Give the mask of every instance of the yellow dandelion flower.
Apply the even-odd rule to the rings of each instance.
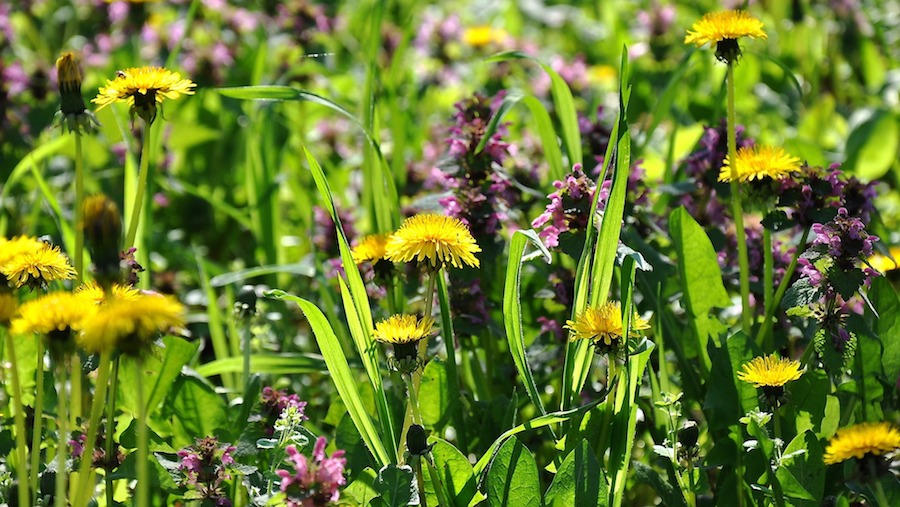
[[[46,243],[36,238],[28,236],[18,236],[11,239],[0,238],[0,268],[9,261],[25,252],[34,251],[43,248]]]
[[[165,99],[176,99],[183,95],[189,95],[194,93],[195,82],[182,78],[180,74],[160,67],[141,67],[127,69],[117,72],[117,77],[113,80],[107,80],[107,85],[100,88],[98,96],[91,101],[99,105],[98,110],[116,102],[125,102],[129,105],[132,116],[136,113],[149,123],[153,122],[156,116],[157,106],[162,104]]]
[[[767,35],[762,28],[764,24],[745,11],[723,11],[705,14],[687,33],[684,44],[693,44],[700,47],[708,43],[711,44],[718,43],[724,40],[735,40],[744,36],[755,38],[766,39]]]
[[[395,344],[403,344],[417,342],[432,334],[433,321],[429,318],[424,318],[420,320],[414,315],[402,314],[396,314],[376,324],[373,336],[379,342]]]
[[[354,261],[357,265],[367,262],[374,264],[384,259],[386,252],[386,247],[390,234],[373,234],[365,237],[353,248],[352,253]]]
[[[6,276],[10,283],[18,287],[26,285],[33,288],[42,287],[51,281],[71,279],[77,274],[65,255],[60,252],[59,248],[42,242],[42,246],[36,249],[23,251],[0,266],[0,273]]]
[[[737,372],[737,377],[742,381],[753,384],[756,388],[773,387],[781,387],[791,381],[799,379],[803,373],[800,362],[773,355],[763,357],[757,357],[742,366],[742,371]]]
[[[608,346],[621,343],[624,335],[621,311],[621,306],[619,302],[608,302],[598,307],[588,307],[573,321],[569,319],[564,327],[572,331],[572,340],[585,339]],[[639,336],[639,332],[649,328],[649,323],[635,313],[631,320],[631,337]]]
[[[462,33],[462,39],[465,44],[475,47],[484,47],[493,44],[500,44],[504,42],[508,36],[507,32],[501,29],[496,29],[486,25],[482,25],[468,28]]]
[[[432,267],[440,268],[449,263],[454,267],[461,268],[463,264],[478,268],[480,264],[474,254],[481,251],[470,231],[459,219],[435,214],[419,214],[406,219],[398,230],[389,237],[386,247],[385,258],[393,262],[408,262],[414,259],[420,263],[427,260]]]
[[[867,455],[881,456],[900,448],[900,431],[889,423],[884,422],[878,423],[863,423],[838,430],[836,435],[830,439],[824,455],[824,463],[828,465],[842,462],[852,458],[861,459]]]
[[[14,294],[7,292],[0,292],[0,326],[6,326],[17,312],[17,299]]]
[[[88,282],[75,289],[75,293],[80,297],[96,305],[103,304],[106,299],[106,295],[103,289],[95,282]],[[125,286],[118,284],[113,284],[112,287],[113,300],[133,300],[141,296],[141,292],[131,286]]]
[[[886,273],[899,269],[898,261],[900,261],[900,246],[894,246],[889,249],[888,256],[877,253],[867,259],[868,264],[877,271],[881,273]]]
[[[735,171],[738,181],[743,182],[768,178],[780,180],[793,173],[800,171],[800,159],[786,153],[783,149],[769,146],[740,147],[736,155]],[[730,157],[726,156],[718,178],[719,182],[730,182],[733,176]]]
[[[156,336],[170,328],[183,326],[184,307],[177,301],[172,298],[154,294],[142,294],[132,299],[115,300],[97,308],[97,312],[82,322],[81,332],[76,339],[79,346],[90,353],[100,353],[118,349],[123,353],[136,356],[149,345]]]
[[[22,335],[34,333],[48,335],[58,332],[67,332],[74,329],[78,329],[84,318],[89,316],[96,311],[95,305],[85,304],[84,300],[73,293],[63,291],[50,293],[35,299],[26,302],[19,307],[18,316],[11,321],[11,333]]]

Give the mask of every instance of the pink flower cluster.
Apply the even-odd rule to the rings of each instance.
[[[195,444],[178,451],[177,454],[181,459],[178,469],[184,476],[181,484],[198,492],[202,498],[211,500],[218,506],[228,507],[233,505],[227,496],[223,483],[231,478],[225,468],[235,463],[232,454],[237,448],[227,444],[220,444],[216,437],[205,437],[196,440]]]
[[[314,447],[312,461],[298,451],[294,445],[287,446],[287,461],[294,467],[294,471],[284,470],[277,470],[277,474],[281,479],[280,491],[286,494],[287,507],[309,507],[318,506],[337,501],[340,496],[339,487],[347,483],[343,474],[346,463],[343,450],[335,451],[330,458],[325,453],[326,441],[325,437],[318,437]]]
[[[562,181],[555,181],[553,184],[558,190],[548,195],[550,202],[546,207],[545,212],[532,221],[532,228],[544,228],[538,234],[549,249],[559,246],[559,236],[565,232],[583,230],[587,225],[594,192],[596,187],[593,181],[584,174],[580,165],[576,165],[571,173]]]

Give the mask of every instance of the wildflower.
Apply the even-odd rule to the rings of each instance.
[[[75,289],[75,294],[87,301],[99,306],[107,301],[106,292],[95,282],[88,282],[83,284]],[[140,291],[131,286],[117,284],[113,284],[111,288],[112,296],[112,300],[133,300],[138,298],[142,295]]]
[[[205,437],[196,439],[195,444],[180,450],[176,454],[182,459],[177,469],[182,475],[180,483],[196,491],[196,495],[201,499],[211,500],[217,506],[228,506],[233,505],[228,498],[228,492],[223,483],[231,478],[227,471],[227,466],[235,464],[232,454],[236,448],[228,444],[220,444],[216,437]]]
[[[757,357],[742,366],[742,371],[737,372],[737,377],[742,381],[750,383],[763,390],[763,398],[772,406],[776,407],[784,403],[784,385],[791,381],[799,379],[803,373],[799,362],[773,355],[763,357]]]
[[[482,251],[466,226],[458,219],[435,214],[418,214],[405,220],[398,231],[391,235],[386,246],[385,258],[394,262],[408,262],[414,259],[420,263],[427,260],[432,268],[441,269],[448,263],[457,268],[462,268],[463,264],[477,268],[480,264],[474,254]]]
[[[373,335],[374,339],[379,342],[392,344],[394,349],[394,368],[403,373],[410,373],[419,367],[419,361],[417,348],[419,341],[429,336],[432,332],[433,321],[428,317],[418,320],[415,315],[397,314],[377,323]]]
[[[570,174],[562,181],[556,181],[552,184],[558,190],[548,195],[550,202],[546,207],[544,213],[532,221],[532,227],[541,229],[538,235],[549,249],[559,246],[560,236],[566,233],[574,233],[584,231],[588,224],[590,211],[596,186],[593,181],[584,174],[580,165],[576,165]]]
[[[471,46],[480,48],[493,44],[502,44],[507,38],[508,34],[503,29],[496,29],[486,25],[482,25],[465,29],[462,35],[462,39],[464,43]]]
[[[767,178],[780,180],[800,170],[800,160],[796,157],[789,155],[780,148],[765,146],[741,147],[737,152],[734,165],[727,155],[717,180],[724,182],[730,182],[735,176],[740,183]]]
[[[121,217],[117,206],[114,201],[102,194],[88,196],[83,203],[83,223],[79,225],[83,228],[85,240],[95,267],[97,278],[107,285],[120,277],[119,253],[122,239],[122,228]]]
[[[577,317],[575,321],[567,320],[565,328],[572,331],[572,340],[583,339],[591,340],[595,346],[597,353],[607,352],[624,345],[625,332],[623,326],[621,306],[619,302],[608,302],[598,307],[588,307]],[[649,323],[635,313],[631,320],[631,330],[628,336],[633,337],[639,336],[639,331],[649,329]]]
[[[100,126],[94,114],[86,109],[81,91],[82,74],[77,57],[71,52],[66,52],[59,57],[56,62],[58,85],[61,101],[60,110],[57,114],[58,121],[69,131],[74,132],[89,128],[93,125]]]
[[[66,256],[61,253],[59,248],[42,242],[39,246],[34,244],[26,247],[0,265],[0,271],[8,280],[10,284],[19,288],[26,285],[32,288],[44,287],[50,282],[58,280],[65,280],[75,278],[75,269],[70,265]],[[22,243],[30,243],[30,239],[24,239]]]
[[[101,109],[115,102],[126,102],[130,107],[130,113],[132,117],[136,113],[148,123],[152,123],[156,117],[158,104],[161,105],[165,99],[176,99],[183,95],[193,94],[194,83],[188,79],[183,79],[179,73],[158,67],[140,67],[118,71],[115,80],[107,80],[107,85],[100,88],[98,96],[92,100]]]
[[[286,449],[288,462],[293,466],[294,471],[282,470],[276,470],[277,475],[281,478],[280,491],[285,494],[288,507],[301,507],[309,505],[325,505],[331,502],[336,502],[340,497],[339,487],[347,483],[343,474],[346,463],[343,450],[335,451],[331,457],[327,457],[324,451],[327,442],[324,437],[319,437],[314,447],[312,461],[298,451],[294,445],[288,445]]]
[[[872,459],[877,459],[900,448],[900,431],[889,423],[884,422],[878,423],[861,423],[850,427],[839,429],[836,435],[830,439],[824,455],[824,461],[825,465],[840,463],[855,457],[857,460]]]
[[[172,298],[153,294],[143,294],[130,300],[114,300],[104,305],[94,314],[83,321],[81,332],[77,338],[78,344],[88,352],[97,353],[110,351],[116,348],[129,355],[138,355],[151,341],[156,335],[171,328],[183,325],[184,306]]]
[[[352,254],[355,264],[361,264],[366,261],[374,264],[385,258],[386,246],[389,234],[373,234],[365,237],[353,248]]]
[[[15,295],[9,292],[4,292],[0,291],[0,326],[5,326],[9,324],[11,318],[16,314],[17,308],[17,299]]]
[[[57,358],[70,354],[74,351],[74,340],[72,340],[72,331],[77,330],[84,319],[88,317],[96,311],[96,307],[85,304],[84,300],[76,294],[68,292],[54,292],[26,302],[19,307],[18,316],[11,321],[11,333],[22,335],[35,333],[43,335],[51,356]]]
[[[762,30],[763,24],[758,20],[745,11],[721,11],[704,15],[700,21],[696,22],[688,32],[684,40],[684,44],[692,44],[701,47],[707,44],[716,44],[716,56],[719,60],[727,63],[735,61],[740,55],[740,49],[737,43],[737,39],[744,36],[755,38],[767,39],[767,34]]]
[[[900,246],[894,246],[889,249],[888,255],[877,253],[868,257],[867,262],[871,268],[881,273],[885,273],[896,270],[900,267],[898,264],[898,260],[900,260]]]
[[[274,434],[276,425],[286,426],[283,422],[279,423],[285,417],[289,417],[297,420],[288,422],[292,425],[295,421],[298,424],[307,419],[304,412],[308,402],[301,401],[298,395],[294,394],[288,395],[284,390],[276,390],[271,387],[267,386],[263,388],[260,399],[262,406],[262,417],[264,421],[265,430],[266,434],[270,436]],[[293,408],[292,414],[286,414],[287,408]]]

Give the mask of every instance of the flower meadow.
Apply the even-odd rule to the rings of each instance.
[[[212,0],[13,0],[0,6],[0,505],[17,506],[686,506],[900,506],[900,33],[897,0],[806,2],[462,2],[457,5],[401,0],[348,2]]]

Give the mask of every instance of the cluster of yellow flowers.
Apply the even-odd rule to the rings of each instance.
[[[0,287],[0,324],[8,326],[11,334],[21,336],[38,334],[52,342],[69,342],[72,337],[76,344],[88,353],[98,353],[116,351],[137,356],[160,333],[183,324],[183,306],[172,298],[152,293],[143,293],[129,286],[113,285],[108,292],[95,283],[84,284],[72,292],[63,290],[46,293],[19,305],[15,289],[27,285],[33,288],[46,288],[51,282],[75,278],[75,271],[58,248],[32,237],[21,236],[10,239],[0,237],[0,273],[8,280],[8,287]]]

